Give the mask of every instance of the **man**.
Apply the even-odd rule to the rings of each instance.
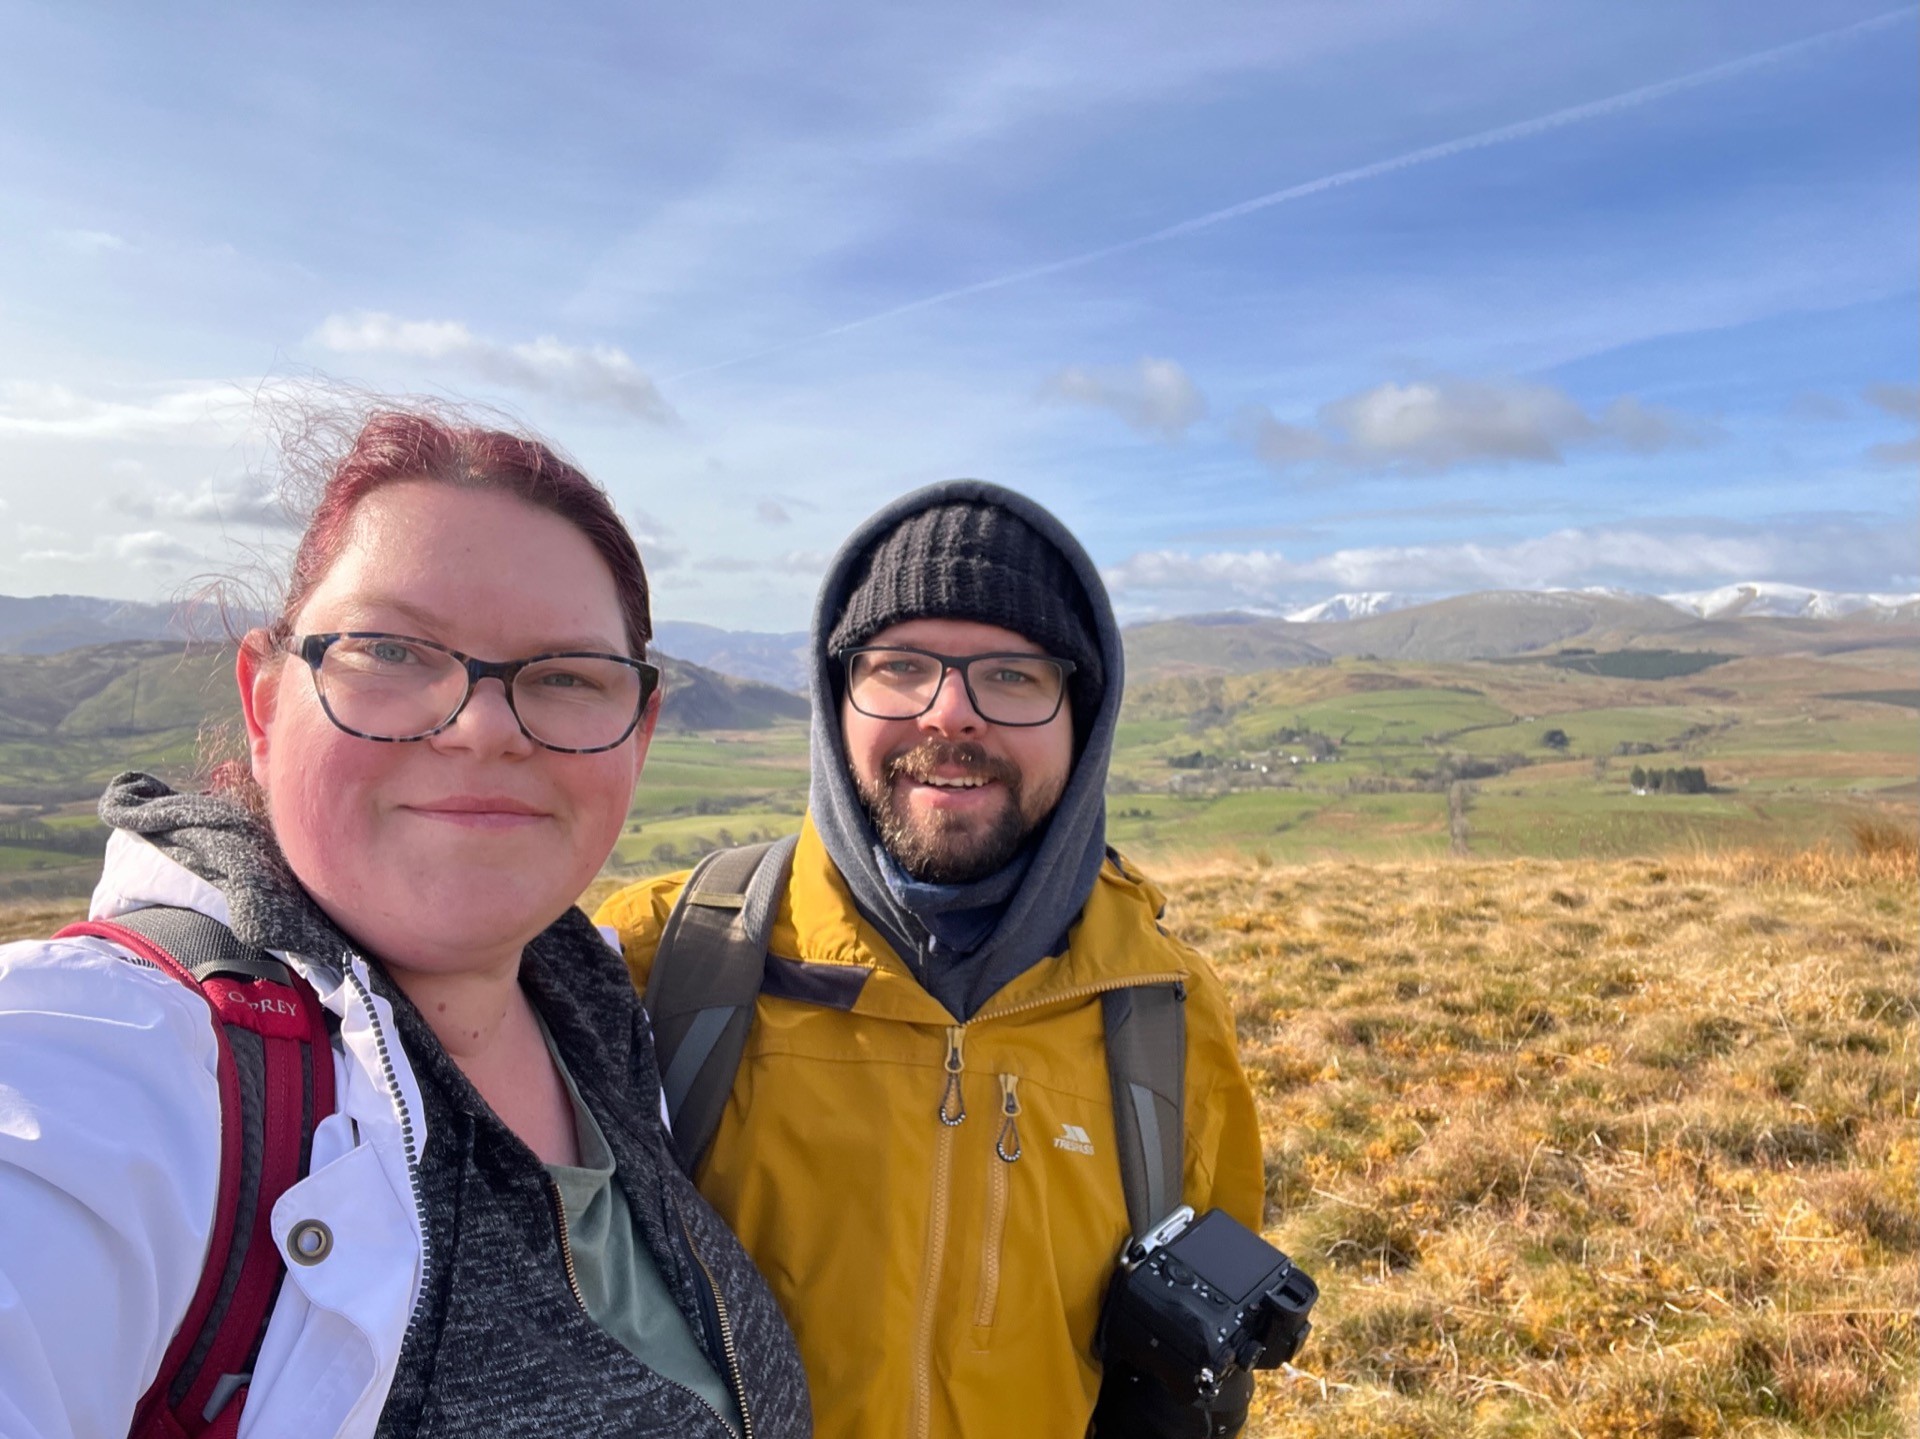
[[[1101,995],[1153,983],[1185,996],[1183,1201],[1200,1213],[1217,1206],[1258,1231],[1264,1182],[1252,1095],[1235,1056],[1232,1018],[1219,983],[1201,958],[1158,928],[1161,894],[1104,846],[1104,788],[1123,682],[1121,640],[1096,568],[1057,519],[1014,491],[959,480],[921,490],[883,509],[845,543],[824,581],[813,621],[812,799],[768,940],[765,976],[729,1097],[695,1179],[764,1270],[798,1334],[821,1439],[1081,1438],[1097,1415],[1100,1436],[1233,1434],[1252,1390],[1244,1375],[1204,1414],[1129,1373],[1103,1374],[1094,1343],[1102,1299],[1129,1234]],[[602,908],[642,989],[684,874],[631,886]]]

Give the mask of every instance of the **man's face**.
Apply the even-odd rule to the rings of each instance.
[[[967,884],[1001,869],[1054,810],[1074,764],[1070,699],[1044,726],[1014,727],[991,724],[974,710],[959,672],[948,672],[931,709],[914,719],[890,720],[863,715],[842,699],[842,731],[855,784],[883,843],[905,871],[919,881]],[[1044,653],[1041,648],[1014,631],[971,621],[925,618],[893,624],[865,641],[866,646],[909,646],[943,654]]]

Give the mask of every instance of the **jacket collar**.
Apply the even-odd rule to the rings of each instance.
[[[1165,901],[1157,888],[1110,854],[1070,935],[1066,952],[1036,962],[993,995],[973,1017],[981,1020],[1143,982],[1184,980],[1191,968],[1191,954],[1162,930],[1157,920]],[[810,965],[857,967],[869,973],[851,1009],[857,1014],[909,1023],[948,1026],[954,1017],[923,988],[904,961],[860,911],[845,880],[833,864],[810,817],[802,825],[786,899],[771,936],[772,953]]]

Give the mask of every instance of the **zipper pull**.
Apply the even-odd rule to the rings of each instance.
[[[1017,1118],[1021,1111],[1017,1090],[1019,1079],[1017,1075],[1001,1074],[999,1078],[1002,1096],[1003,1123],[995,1145],[996,1153],[1001,1160],[1009,1164],[1018,1160],[1023,1152],[1017,1128]]]
[[[964,1027],[951,1025],[947,1030],[948,1045],[944,1065],[947,1078],[938,1114],[941,1123],[951,1128],[965,1121],[966,1112],[960,1077],[964,1067],[963,1049],[964,1041]]]

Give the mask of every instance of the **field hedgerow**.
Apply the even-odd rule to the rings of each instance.
[[[1235,997],[1244,1062],[1259,1099],[1266,1145],[1269,1235],[1320,1279],[1324,1298],[1298,1368],[1264,1380],[1249,1434],[1259,1439],[1574,1436],[1580,1439],[1909,1434],[1920,1399],[1920,1143],[1916,1143],[1917,881],[1913,840],[1871,832],[1848,853],[1712,854],[1635,861],[1192,866],[1169,877],[1169,923],[1210,956]]]

